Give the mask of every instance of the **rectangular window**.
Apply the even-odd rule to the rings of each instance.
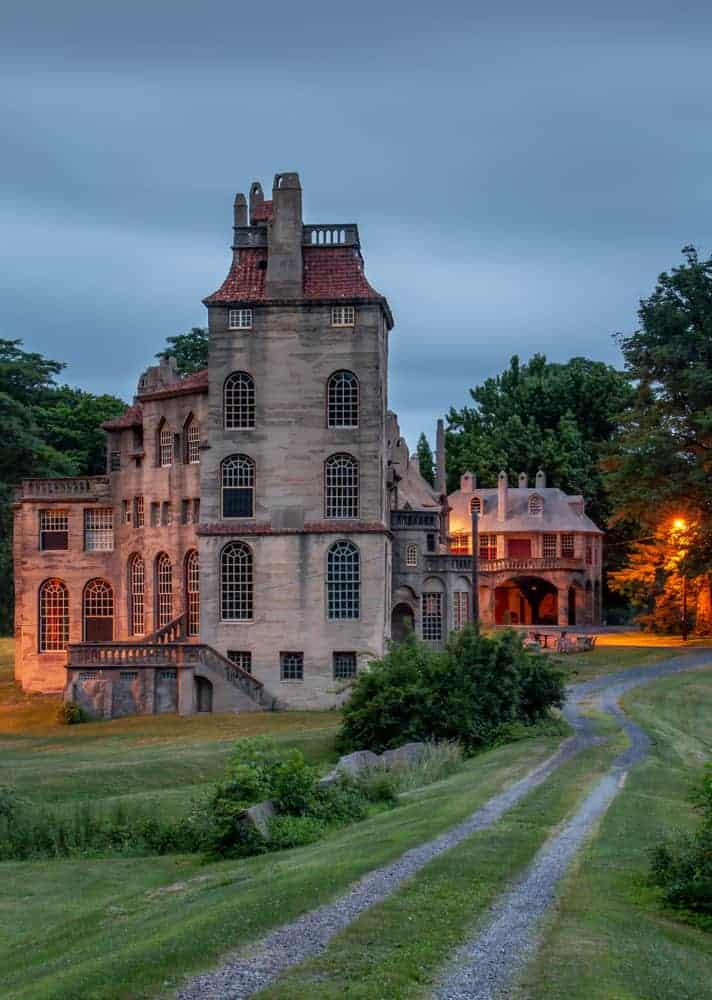
[[[152,527],[158,526],[160,522],[160,503],[156,501],[152,501],[150,507],[150,523]]]
[[[563,558],[572,558],[574,555],[574,535],[570,533],[562,534],[561,539],[561,553]]]
[[[119,471],[121,467],[121,455],[120,451],[110,451],[110,471]]]
[[[188,464],[196,464],[200,463],[200,430],[199,426],[195,421],[191,421],[187,429],[186,448],[186,455]]]
[[[174,437],[171,430],[165,428],[160,431],[159,438],[159,466],[166,467],[173,465],[174,449]]]
[[[355,652],[333,652],[333,676],[335,680],[344,680],[354,678],[357,673],[357,661]]]
[[[280,667],[281,679],[284,681],[303,680],[304,666],[304,656],[303,652],[280,652]]]
[[[353,305],[332,306],[332,314],[331,324],[335,327],[353,327],[355,322],[355,310]]]
[[[228,329],[232,330],[245,329],[252,329],[252,308],[243,308],[241,309],[232,309],[228,310]]]
[[[544,558],[556,558],[556,534],[543,534],[543,545],[542,549]]]
[[[121,682],[125,682],[129,683],[138,679],[138,671],[120,671],[119,677]]]
[[[422,639],[429,641],[441,641],[443,633],[442,624],[442,593],[423,593],[422,598]]]
[[[95,680],[99,679],[100,675],[100,672],[96,670],[85,670],[79,672],[78,678],[80,682],[84,681]]]
[[[85,551],[112,551],[114,547],[114,534],[113,511],[110,507],[105,509],[84,509],[84,545]]]
[[[251,674],[252,672],[252,655],[250,651],[228,650],[227,653],[227,658],[233,663],[244,671]]]
[[[200,498],[193,498],[193,522],[197,524],[200,519]]]
[[[453,625],[455,630],[460,630],[468,623],[469,617],[469,593],[461,591],[456,591],[453,595]]]
[[[428,552],[434,552],[436,548],[436,536],[432,533],[428,533],[426,537],[426,547]]]
[[[40,510],[39,515],[39,546],[41,551],[64,550],[69,549],[68,540],[68,512],[61,510]]]
[[[452,536],[451,535],[450,547],[450,551],[452,554],[463,555],[468,555],[470,552],[470,534],[458,533]]]
[[[133,524],[134,528],[143,528],[145,524],[144,496],[137,496],[133,498]]]
[[[188,498],[181,501],[181,523],[185,525],[191,523],[192,519],[191,502]]]
[[[162,526],[168,526],[172,524],[172,514],[171,503],[168,501],[163,501],[161,509],[161,522]]]
[[[223,517],[227,518],[236,517],[250,518],[253,517],[253,501],[254,491],[252,487],[224,487],[222,492],[223,494]]]
[[[164,669],[159,671],[159,678],[162,680],[177,680],[177,670],[173,669]]]
[[[493,534],[481,534],[479,537],[479,557],[480,561],[485,562],[492,561],[497,559],[497,537]]]
[[[122,523],[130,525],[132,515],[130,502],[126,498],[122,502]]]

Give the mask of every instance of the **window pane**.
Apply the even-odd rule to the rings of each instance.
[[[442,594],[438,593],[424,593],[422,596],[422,636],[424,640],[433,641],[442,641]]]
[[[329,518],[352,519],[357,519],[359,515],[359,470],[357,461],[350,455],[343,454],[330,457],[325,464],[325,517]]]
[[[114,546],[113,509],[93,509],[84,510],[84,546],[86,551],[112,551]]]
[[[327,423],[330,428],[357,427],[359,422],[359,390],[358,381],[355,375],[348,371],[341,371],[334,374],[329,378],[327,396]]]
[[[57,579],[50,579],[41,585],[39,599],[39,652],[61,651],[66,649],[69,639],[68,591],[63,582]]]
[[[226,545],[221,554],[221,616],[223,620],[251,620],[253,615],[253,564],[252,553],[248,546],[238,541]]]
[[[360,612],[360,564],[359,551],[354,544],[345,541],[337,543],[330,548],[327,558],[327,615],[330,620],[347,619],[358,619]]]

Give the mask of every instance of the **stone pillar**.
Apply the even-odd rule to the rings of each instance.
[[[499,473],[498,482],[498,497],[497,520],[503,523],[507,518],[508,481],[507,473],[503,470]]]
[[[499,534],[496,536],[497,554],[497,559],[502,559],[506,558],[506,538],[504,534]]]
[[[190,715],[194,714],[196,709],[195,702],[195,690],[194,669],[185,667],[177,671],[178,697],[178,715]]]
[[[568,626],[568,596],[569,588],[567,587],[559,588],[558,589],[558,625],[564,627]]]

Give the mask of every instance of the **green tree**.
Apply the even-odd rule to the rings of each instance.
[[[178,372],[182,375],[188,375],[206,368],[208,364],[208,332],[206,328],[193,327],[188,332],[167,338],[167,347],[155,356],[159,357],[171,355],[176,358]]]
[[[54,389],[46,404],[37,409],[36,418],[47,443],[65,455],[82,474],[103,474],[106,468],[106,443],[105,434],[101,427],[102,423],[116,418],[124,411],[126,404],[118,398],[107,394],[99,396],[65,385]]]
[[[417,444],[416,451],[419,462],[420,470],[421,474],[426,481],[432,485],[434,484],[435,472],[435,465],[433,453],[425,433],[421,432]]]

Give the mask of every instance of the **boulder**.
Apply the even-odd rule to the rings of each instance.
[[[265,839],[269,837],[269,828],[271,819],[278,815],[273,800],[267,800],[256,804],[243,811],[238,818],[240,823],[256,831]]]
[[[361,750],[342,757],[339,760],[336,766],[336,770],[350,775],[355,775],[363,770],[374,766],[378,764],[380,759],[378,755],[369,750]]]
[[[425,744],[421,742],[410,742],[402,746],[391,750],[384,751],[379,760],[387,767],[413,763],[419,759],[425,749]]]

